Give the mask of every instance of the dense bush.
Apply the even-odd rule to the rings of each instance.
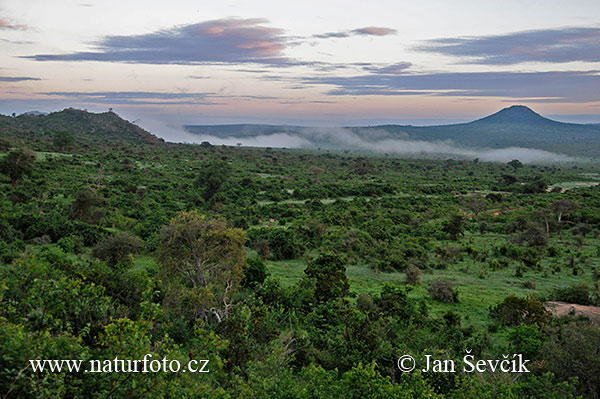
[[[142,248],[143,244],[140,239],[128,233],[117,233],[103,239],[92,249],[92,255],[102,260],[108,261],[109,265],[114,266],[126,259],[127,256],[131,254],[136,254]]]
[[[573,285],[568,287],[555,289],[550,295],[550,299],[556,301],[571,303],[582,305],[598,305],[598,298],[594,295],[592,290],[585,284],[580,284],[578,285]]]
[[[458,302],[458,290],[454,289],[453,285],[449,282],[441,279],[437,279],[430,283],[428,290],[429,293],[432,298],[437,301],[447,303]]]
[[[521,324],[530,325],[534,324],[541,325],[545,324],[550,318],[550,313],[544,307],[543,303],[539,298],[532,296],[524,298],[512,295],[505,298],[502,302],[495,306],[490,308],[490,316],[499,321],[501,325],[513,326],[517,326]]]

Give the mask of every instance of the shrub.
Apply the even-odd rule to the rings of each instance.
[[[432,282],[429,286],[428,291],[430,295],[434,300],[445,303],[458,302],[458,291],[454,289],[452,284],[450,282],[443,280],[439,279]]]
[[[286,229],[274,229],[269,235],[268,241],[269,243],[271,257],[275,260],[284,260],[293,259],[300,255],[301,249],[296,235],[292,230]]]
[[[578,285],[574,285],[564,288],[560,288],[555,290],[550,296],[552,300],[583,305],[594,305],[597,303],[595,302],[590,289],[586,284],[580,284]]]
[[[268,274],[265,263],[261,258],[257,257],[247,258],[247,267],[244,273],[244,277],[241,284],[245,287],[253,287],[257,285],[262,284],[266,278]]]
[[[415,314],[415,307],[413,302],[408,297],[408,291],[406,287],[397,287],[389,284],[385,284],[382,289],[379,298],[376,298],[375,303],[383,314],[391,316],[397,316],[400,320],[408,321]]]
[[[410,285],[419,285],[420,283],[420,273],[421,275],[420,269],[413,264],[412,263],[407,267],[406,272],[406,283]]]
[[[500,304],[490,308],[490,316],[498,320],[502,325],[515,326],[522,324],[530,325],[534,324],[543,325],[550,319],[550,313],[544,307],[543,303],[539,298],[532,296],[524,298],[513,295],[506,297]]]
[[[92,255],[102,260],[108,261],[109,265],[114,266],[125,259],[128,255],[137,253],[142,248],[142,243],[140,239],[128,233],[118,233],[114,235],[103,239],[92,249]]]
[[[20,240],[16,240],[10,243],[7,243],[3,241],[0,241],[0,262],[9,264],[15,259],[19,257],[23,252],[25,248],[24,242]]]
[[[314,296],[317,301],[323,302],[346,296],[349,291],[349,283],[346,274],[345,259],[333,253],[330,252],[321,254],[315,259],[310,262],[304,271],[307,277],[315,282],[315,287]]]
[[[79,237],[71,235],[61,238],[57,241],[57,245],[65,252],[72,252],[79,253],[83,246],[83,242]]]
[[[520,353],[527,359],[531,359],[536,356],[544,343],[544,333],[540,330],[538,326],[534,324],[535,325],[520,325],[515,327],[509,332],[508,337],[511,347],[514,349],[515,353]]]

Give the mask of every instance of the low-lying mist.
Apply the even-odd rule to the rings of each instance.
[[[154,131],[169,141],[192,143],[199,143],[207,141],[214,145],[225,145],[232,146],[239,145],[255,147],[293,148],[345,150],[417,156],[430,157],[440,157],[462,159],[478,159],[491,162],[507,162],[514,159],[527,163],[564,162],[574,160],[571,157],[539,149],[518,147],[494,148],[470,147],[457,145],[450,141],[428,141],[411,139],[407,134],[396,134],[376,129],[329,128],[300,128],[293,132],[284,132],[269,134],[250,135],[246,133],[238,135],[220,136],[201,134],[193,134],[181,128],[169,124],[169,130],[165,131],[159,127]]]

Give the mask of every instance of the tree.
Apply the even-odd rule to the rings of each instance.
[[[319,179],[322,174],[323,174],[324,170],[321,168],[315,165],[312,165],[309,169],[310,172],[314,175],[316,184],[317,183],[319,183]]]
[[[507,165],[512,167],[515,171],[519,168],[522,168],[523,166],[523,165],[519,160],[515,159],[507,163]]]
[[[476,219],[480,213],[486,210],[487,206],[487,202],[479,197],[474,197],[467,203],[468,209],[475,215]]]
[[[406,272],[406,283],[409,285],[415,285],[415,286],[420,284],[420,273],[421,275],[420,269],[413,264],[412,263],[407,267]]]
[[[600,359],[598,355],[600,351],[600,328],[586,320],[575,320],[568,323],[563,323],[549,329],[548,333],[549,337],[540,351],[541,357],[546,369],[554,374],[561,380],[577,377],[576,383],[581,394],[588,398],[597,398],[600,391]]]
[[[459,236],[464,234],[463,232],[464,224],[464,220],[463,216],[458,214],[454,214],[446,224],[443,229],[443,231],[449,234],[452,240],[457,240]]]
[[[103,239],[92,249],[92,255],[102,260],[107,260],[109,265],[114,266],[125,259],[128,255],[137,253],[142,248],[142,243],[140,239],[128,233],[118,233],[114,235]]]
[[[227,162],[223,161],[211,161],[204,164],[202,167],[195,185],[204,189],[202,196],[208,202],[221,188],[223,184],[228,180],[231,173],[231,168]]]
[[[517,239],[521,242],[526,242],[529,246],[536,247],[542,247],[548,245],[548,230],[544,228],[542,224],[531,222],[527,222],[525,229],[519,233]]]
[[[212,313],[219,323],[228,316],[232,303],[232,295],[238,287],[243,277],[246,265],[245,234],[242,230],[228,227],[224,219],[210,219],[196,211],[183,211],[173,218],[168,226],[164,227],[161,232],[159,255],[159,260],[165,281],[170,282],[171,298],[176,304],[188,307],[192,318],[201,317],[206,320]]]
[[[259,239],[252,244],[254,248],[258,253],[261,257],[263,261],[266,260],[269,255],[270,251],[270,245],[268,240],[266,239]]]
[[[33,151],[26,149],[20,149],[9,152],[0,164],[0,171],[8,176],[10,180],[11,185],[13,188],[22,177],[31,173],[34,167],[36,157]]]
[[[553,202],[550,207],[556,215],[558,224],[562,222],[562,218],[564,215],[574,211],[579,207],[577,203],[569,199],[564,199]]]
[[[67,131],[57,131],[53,133],[53,144],[57,149],[62,150],[72,145],[74,141],[74,137],[72,133]]]
[[[544,325],[550,318],[550,314],[545,308],[541,300],[535,297],[531,296],[524,298],[512,295],[505,298],[502,302],[495,306],[490,308],[490,316],[498,320],[502,325],[513,326],[517,326],[521,324],[530,325],[536,324],[539,326]]]
[[[447,303],[458,302],[458,291],[454,289],[453,285],[449,281],[438,279],[433,281],[428,288],[428,292],[433,299],[437,301]]]
[[[346,296],[349,291],[349,283],[345,273],[346,269],[343,258],[333,253],[328,253],[320,254],[317,258],[310,262],[304,271],[307,277],[315,281],[315,291],[314,295],[316,300],[320,302],[324,302],[329,300]]]
[[[260,257],[254,257],[247,260],[248,266],[244,274],[244,278],[242,281],[242,285],[245,287],[254,287],[260,284],[262,284],[268,275],[268,271],[264,262]]]
[[[10,142],[4,139],[0,139],[0,152],[7,152],[11,147]]]
[[[77,192],[75,196],[75,200],[73,203],[72,217],[77,219],[84,220],[91,215],[92,208],[96,205],[99,201],[97,194],[95,191],[89,188],[83,188]]]

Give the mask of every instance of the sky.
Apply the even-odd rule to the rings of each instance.
[[[600,2],[596,0],[522,0],[318,1],[182,1],[0,0],[0,114],[11,114],[35,110],[47,112],[73,107],[98,112],[112,108],[120,115],[154,131],[186,124],[261,123],[319,126],[368,125],[394,123],[422,125],[473,120],[514,104],[524,104],[553,119],[585,123],[600,122]]]

